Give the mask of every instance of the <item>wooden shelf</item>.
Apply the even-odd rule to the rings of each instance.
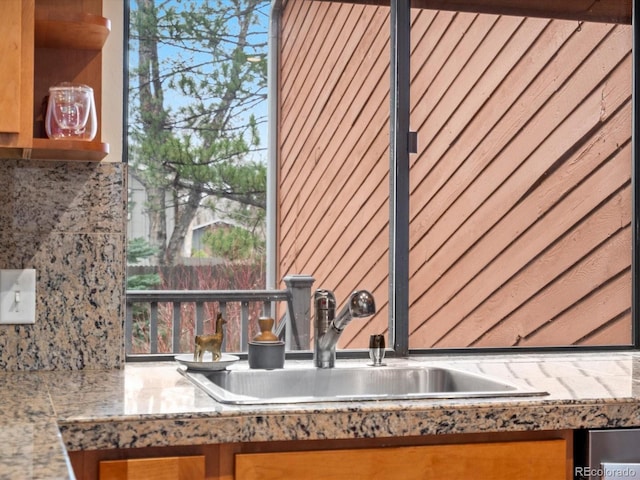
[[[46,138],[34,138],[32,148],[30,155],[22,158],[41,159],[61,159],[66,160],[97,161],[102,160],[109,152],[109,146],[107,143],[91,141],[54,140]]]
[[[91,141],[54,140],[42,137],[42,103],[51,86],[64,82],[85,84],[93,87],[97,118],[101,118],[102,90],[102,51],[111,29],[110,20],[102,16],[102,0],[0,0],[3,10],[0,16],[0,29],[5,47],[0,49],[0,110],[8,121],[0,122],[0,158],[16,158],[54,160],[100,161],[109,154],[109,144],[101,142],[101,127],[98,123],[97,140]]]
[[[35,20],[35,46],[39,48],[68,48],[86,50],[101,50],[111,30],[111,24],[109,19],[96,15],[86,13],[60,14],[49,12],[40,12],[36,9]]]

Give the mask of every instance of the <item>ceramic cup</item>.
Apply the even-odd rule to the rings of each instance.
[[[258,342],[250,341],[248,344],[248,359],[249,367],[253,369],[276,369],[283,368],[285,359],[285,343],[281,341],[267,342]]]

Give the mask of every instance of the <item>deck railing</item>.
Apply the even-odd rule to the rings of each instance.
[[[284,278],[286,290],[225,290],[221,291],[145,290],[126,291],[127,311],[125,325],[125,346],[127,355],[170,354],[192,351],[192,338],[204,332],[206,322],[211,322],[214,318],[213,312],[220,313],[229,322],[225,327],[226,337],[223,351],[228,351],[227,340],[233,335],[233,350],[246,351],[251,331],[255,331],[258,316],[273,316],[280,311],[285,311],[276,321],[275,333],[285,342],[287,350],[304,350],[309,348],[310,334],[310,303],[313,278],[306,275],[289,275]],[[277,308],[279,301],[284,308]],[[139,348],[143,342],[145,349]]]

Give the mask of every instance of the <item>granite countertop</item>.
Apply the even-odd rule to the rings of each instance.
[[[122,370],[6,372],[0,374],[0,417],[4,426],[0,431],[0,479],[55,479],[74,478],[66,451],[80,450],[258,441],[385,437],[434,434],[590,428],[640,427],[640,352],[600,353],[430,357],[405,359],[388,359],[388,363],[451,366],[463,370],[487,374],[550,393],[546,396],[461,399],[440,399],[400,401],[340,402],[262,406],[236,406],[219,404],[178,373],[175,362],[130,363]],[[362,361],[339,360],[341,365],[366,363]],[[247,368],[237,364],[230,368]]]

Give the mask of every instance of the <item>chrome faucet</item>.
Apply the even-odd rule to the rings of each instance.
[[[315,320],[314,363],[317,368],[333,368],[335,364],[337,342],[344,328],[355,318],[367,317],[375,313],[375,302],[372,294],[365,290],[354,291],[350,296],[346,304],[337,317],[335,316],[336,302],[334,294],[329,290],[319,289],[314,294]]]

